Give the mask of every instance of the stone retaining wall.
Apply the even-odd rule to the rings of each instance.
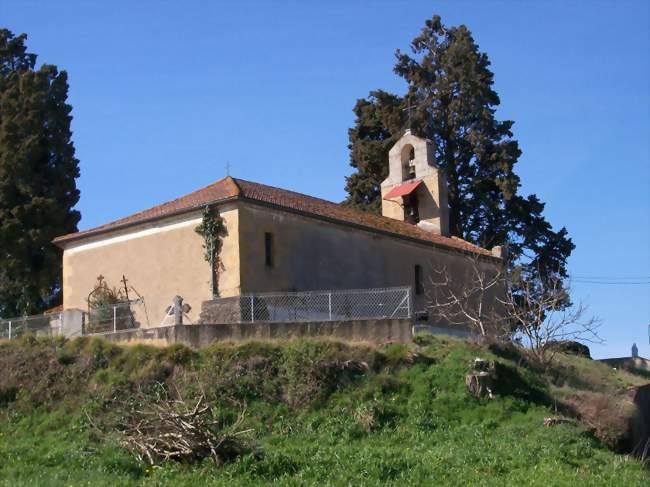
[[[258,322],[254,323],[220,324],[176,325],[146,329],[126,330],[105,334],[101,336],[109,341],[126,343],[133,342],[149,342],[156,345],[166,346],[176,343],[182,343],[194,348],[204,347],[216,341],[275,340],[284,340],[309,337],[331,338],[347,342],[366,342],[375,343],[398,342],[403,343],[410,342],[412,338],[412,322],[406,319],[383,319],[336,322],[279,323]]]

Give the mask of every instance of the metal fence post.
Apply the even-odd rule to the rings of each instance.
[[[251,322],[254,322],[254,296],[251,296]]]
[[[113,331],[116,332],[117,330],[117,319],[116,310],[117,308],[114,304],[113,309]]]
[[[65,314],[61,313],[59,315],[59,335],[63,335],[63,323],[64,315]]]
[[[411,318],[411,289],[410,287],[406,289],[407,297],[407,317],[410,318]]]
[[[328,299],[329,317],[329,321],[333,320],[332,319],[332,294],[330,291],[328,294]]]
[[[8,339],[11,340],[12,338],[12,321],[8,321]]]

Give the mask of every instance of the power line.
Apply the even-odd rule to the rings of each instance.
[[[646,280],[646,279],[650,280],[650,276],[623,276],[619,277],[609,276],[580,276],[574,275],[576,276],[571,276],[576,279],[599,280],[617,281],[620,280]]]
[[[628,282],[622,281],[617,282],[615,281],[599,281],[585,280],[571,279],[571,282],[579,284],[591,284],[614,285],[650,285],[650,281],[642,281],[634,282],[626,281]]]

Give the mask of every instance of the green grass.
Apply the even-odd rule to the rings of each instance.
[[[161,349],[143,346],[122,348],[97,340],[51,343],[25,339],[21,344],[0,344],[0,366],[5,373],[0,377],[0,404],[0,485],[492,485],[649,485],[650,475],[640,462],[609,450],[588,427],[577,422],[547,428],[542,423],[557,404],[556,390],[614,392],[643,381],[626,372],[613,372],[585,359],[562,357],[557,370],[571,370],[562,386],[553,374],[548,377],[516,361],[498,357],[479,345],[451,339],[421,340],[419,347],[396,345],[380,348],[350,347],[331,342],[297,341],[286,344],[252,343],[241,345],[217,345],[197,353],[180,346]],[[246,427],[254,428],[255,449],[220,468],[208,461],[189,465],[169,463],[154,468],[139,465],[131,454],[118,445],[115,430],[125,415],[122,401],[139,391],[153,399],[160,387],[177,390],[187,397],[195,397],[200,388],[212,404],[225,415],[234,414],[237,404],[247,404]],[[499,362],[499,394],[495,400],[471,398],[463,382],[471,360],[478,355]]]

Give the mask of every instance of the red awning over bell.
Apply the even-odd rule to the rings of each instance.
[[[390,199],[395,198],[401,196],[406,196],[412,193],[423,182],[420,180],[418,181],[410,182],[395,187],[387,193],[384,197],[384,199]]]

